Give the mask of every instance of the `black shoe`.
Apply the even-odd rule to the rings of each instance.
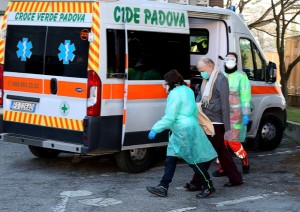
[[[214,172],[211,174],[215,177],[220,177],[227,176],[225,172],[223,171],[225,170],[218,170]]]
[[[250,172],[250,165],[246,166],[242,166],[243,173],[245,174],[249,174]]]
[[[200,187],[195,185],[191,183],[185,183],[187,184],[183,187],[187,190],[190,191],[200,191],[201,189],[201,185]]]
[[[224,187],[234,187],[242,185],[244,182],[243,181],[239,183],[233,183],[229,182],[224,184]]]
[[[152,186],[147,186],[146,188],[148,192],[149,192],[158,196],[162,197],[166,197],[167,195],[168,189],[162,186],[150,187]]]
[[[204,190],[203,190],[195,196],[197,197],[195,198],[206,198],[210,196],[214,193],[215,193],[216,190],[213,186],[212,188]]]

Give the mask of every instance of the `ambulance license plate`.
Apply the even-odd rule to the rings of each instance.
[[[13,110],[23,111],[30,112],[35,112],[36,104],[36,103],[25,102],[17,101],[12,101],[10,109]]]

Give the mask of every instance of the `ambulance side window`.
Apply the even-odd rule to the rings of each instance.
[[[206,29],[190,29],[190,54],[194,54],[203,55],[207,54],[209,46],[208,47],[209,41],[209,31]]]
[[[19,26],[9,25],[7,29],[5,56],[4,71],[13,72],[25,73],[36,74],[43,74],[43,59],[45,44],[46,32],[47,28],[40,26]]]
[[[264,81],[265,75],[265,64],[263,59],[258,49],[254,43],[250,40],[245,38],[241,38],[240,41],[240,47],[242,62],[243,71],[245,72],[250,80],[257,81]]]
[[[124,76],[125,70],[125,34],[124,30],[116,30],[108,29],[106,34],[107,40],[107,77],[110,78],[116,78]]]
[[[182,74],[185,79],[189,79],[189,35],[184,34],[164,33],[141,31],[128,31],[128,80],[162,80],[165,73],[172,69],[177,69]],[[124,40],[125,35],[123,30],[117,30],[107,29],[107,62],[108,78],[115,78],[119,77],[121,73],[124,73],[125,61],[125,44]]]
[[[89,50],[89,43],[86,36],[82,36],[83,32],[91,30],[89,28],[69,27],[48,27],[48,33],[46,46],[45,65],[45,74],[50,75],[70,77],[85,78],[87,77],[88,54]]]

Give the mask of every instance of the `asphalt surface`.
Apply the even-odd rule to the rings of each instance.
[[[0,212],[17,212],[21,211],[40,212],[65,212],[82,211],[87,212],[100,211],[109,212],[122,211],[129,212],[136,211],[151,212],[170,211],[174,212],[197,211],[299,211],[300,205],[300,147],[297,142],[284,139],[281,145],[274,151],[262,152],[249,151],[251,167],[251,173],[243,176],[245,183],[241,186],[233,188],[226,188],[222,185],[229,180],[225,177],[212,178],[217,191],[211,198],[199,200],[195,198],[197,192],[186,192],[183,186],[192,177],[192,169],[180,161],[177,167],[173,181],[170,186],[167,199],[152,195],[145,190],[146,186],[156,186],[163,174],[163,160],[157,161],[150,170],[143,173],[133,174],[121,172],[116,165],[112,157],[108,156],[100,156],[96,157],[88,156],[81,157],[70,154],[61,154],[58,158],[51,160],[40,159],[33,156],[25,145],[0,142]],[[234,159],[241,171],[241,164],[238,158]],[[214,162],[209,172],[211,173],[217,168]]]

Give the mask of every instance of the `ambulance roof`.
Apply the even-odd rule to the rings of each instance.
[[[57,0],[9,0],[12,2],[44,2],[42,1],[49,2],[92,2],[113,3],[121,3],[126,5],[129,4],[136,4],[140,5],[142,4],[145,6],[160,8],[165,8],[181,10],[185,10],[188,12],[188,16],[197,18],[197,17],[201,18],[222,19],[228,19],[229,15],[236,14],[230,10],[218,7],[202,6],[188,5],[176,3],[169,3],[159,2],[155,0],[82,0],[78,1],[72,0],[65,0],[61,1]]]

